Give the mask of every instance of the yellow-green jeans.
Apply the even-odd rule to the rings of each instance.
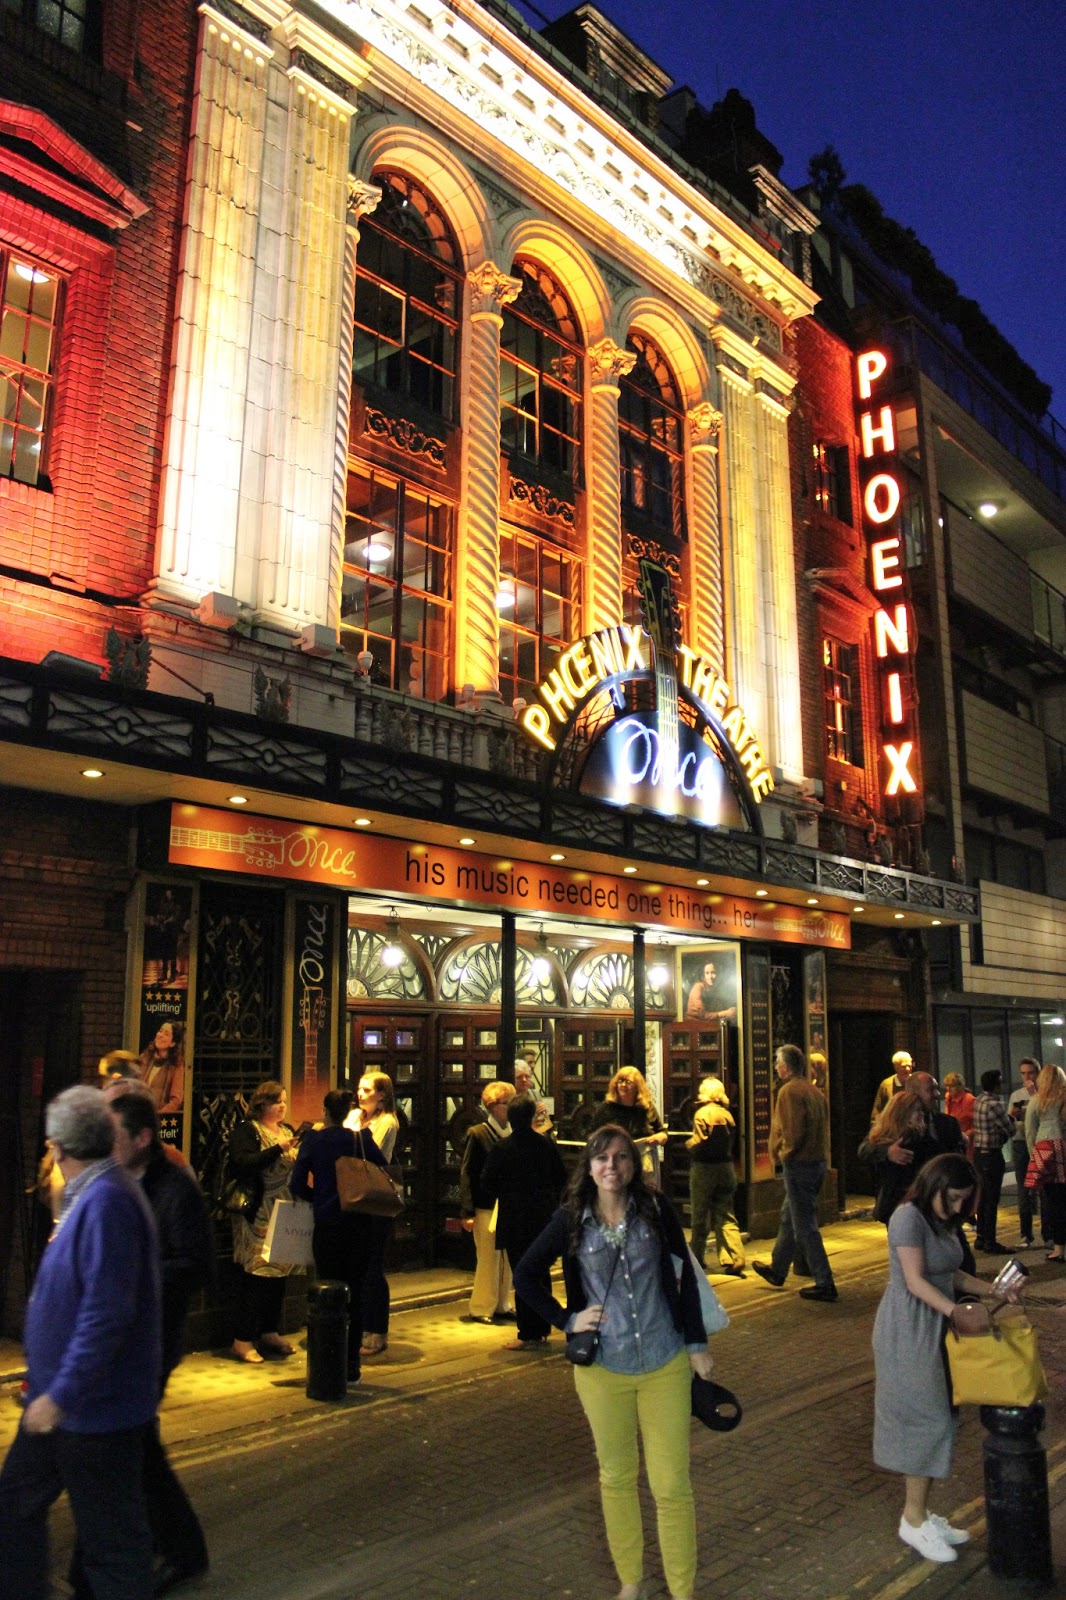
[[[696,1522],[690,1477],[691,1369],[687,1353],[682,1350],[673,1360],[648,1374],[624,1375],[611,1372],[598,1363],[574,1370],[576,1389],[593,1434],[599,1466],[601,1497],[609,1547],[620,1584],[638,1584],[643,1578],[644,1539],[637,1484],[639,1464],[638,1430],[643,1443],[648,1480],[656,1506],[660,1550],[670,1595],[685,1600],[693,1594],[696,1568]]]

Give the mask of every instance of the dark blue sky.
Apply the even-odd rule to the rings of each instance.
[[[1061,0],[824,0],[733,0],[597,0],[602,10],[708,107],[733,85],[754,103],[759,127],[784,154],[783,180],[793,186],[805,181],[808,156],[833,143],[850,179],[871,188],[888,214],[911,229],[1054,391],[1051,410],[1066,426],[1066,7]],[[538,0],[538,9],[554,19],[572,5]],[[538,19],[520,5],[534,27]]]

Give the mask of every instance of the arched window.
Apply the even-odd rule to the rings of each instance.
[[[526,459],[574,480],[578,475],[580,453],[583,351],[577,322],[567,298],[555,279],[544,269],[528,261],[515,260],[511,273],[522,280],[523,288],[515,301],[504,308],[501,335],[501,446],[504,451]]]
[[[456,382],[462,283],[457,243],[443,214],[419,184],[401,174],[377,172],[373,181],[382,187],[382,199],[373,214],[361,220],[358,252],[353,359],[353,379],[407,398],[451,422],[456,415]]]
[[[653,530],[680,540],[684,535],[683,454],[683,417],[676,383],[662,353],[646,335],[633,332],[626,345],[638,357],[632,371],[620,380],[619,423],[622,513],[624,522],[636,531]]]

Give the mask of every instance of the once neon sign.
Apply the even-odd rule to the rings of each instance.
[[[533,703],[522,712],[522,725],[547,751],[557,749],[556,730],[563,727],[574,710],[595,693],[609,688],[612,679],[652,669],[650,638],[642,629],[623,623],[579,639],[564,652],[553,670],[538,687],[539,703]],[[742,707],[733,703],[729,684],[712,664],[683,644],[677,648],[678,681],[702,707],[706,715],[725,736],[747,778],[754,799],[758,802],[774,788],[773,778],[758,739]],[[699,796],[708,783],[707,775],[698,776],[703,763],[690,751],[678,757],[675,772],[665,773],[661,733],[653,752],[637,760],[642,777],[674,789],[688,797]],[[640,728],[641,743],[651,752],[653,730],[634,721],[634,730]]]
[[[863,511],[867,534],[871,590],[884,601],[873,619],[874,649],[880,667],[883,770],[883,793],[887,799],[917,794],[918,753],[910,612],[906,602],[902,538],[896,521],[902,500],[897,454],[897,431],[892,405],[880,402],[878,392],[889,371],[888,355],[877,348],[859,353],[856,363],[856,384],[860,406],[858,420],[863,473]]]

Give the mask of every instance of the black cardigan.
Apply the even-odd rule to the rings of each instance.
[[[515,1290],[537,1315],[563,1331],[571,1317],[589,1304],[581,1279],[579,1259],[569,1249],[570,1213],[559,1207],[545,1229],[512,1270]],[[659,1194],[655,1195],[663,1236],[660,1264],[661,1286],[675,1326],[687,1345],[705,1346],[707,1342],[695,1273],[678,1214],[669,1200]],[[543,1282],[558,1257],[562,1256],[566,1303],[565,1307],[543,1288]],[[671,1257],[677,1255],[682,1261],[680,1287]]]

